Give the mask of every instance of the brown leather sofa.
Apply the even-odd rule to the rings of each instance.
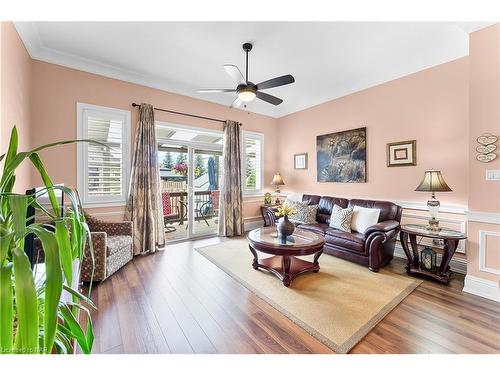
[[[399,229],[402,212],[402,208],[392,202],[384,201],[339,198],[326,196],[308,195],[304,194],[301,201],[306,201],[311,205],[318,205],[316,219],[317,223],[311,224],[298,224],[299,228],[312,231],[321,234],[325,237],[324,253],[330,254],[351,261],[367,266],[372,271],[376,272],[391,261],[393,257],[395,244]],[[353,232],[349,233],[328,227],[332,210],[335,204],[343,208],[357,206],[380,209],[379,222],[369,228],[363,233]]]

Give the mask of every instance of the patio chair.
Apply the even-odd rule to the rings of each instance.
[[[175,209],[172,208],[170,197],[170,192],[162,192],[162,199],[163,213],[165,233],[169,233],[174,232],[176,229],[171,223],[178,221],[180,222],[180,216],[179,212],[178,207],[174,207]]]

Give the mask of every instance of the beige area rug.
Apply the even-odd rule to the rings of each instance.
[[[206,247],[195,249],[201,254],[297,324],[338,353],[346,353],[357,343],[380,321],[422,282],[421,281],[383,269],[376,273],[370,271],[365,267],[325,254],[320,257],[319,261],[321,269],[318,274],[310,273],[299,276],[294,280],[290,288],[286,288],[276,276],[264,270],[254,270],[251,265],[253,257],[248,248],[246,239],[237,239]],[[266,257],[264,253],[259,253],[259,257]]]

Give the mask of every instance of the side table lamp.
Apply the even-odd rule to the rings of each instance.
[[[273,179],[270,184],[275,186],[275,193],[280,193],[280,189],[279,186],[281,185],[285,185],[285,184],[282,177],[279,172],[276,172],[274,176],[273,175]],[[278,204],[280,203],[279,197],[277,197],[275,203]]]
[[[432,170],[426,170],[423,179],[415,190],[416,191],[431,192],[432,194],[431,199],[427,201],[427,206],[429,210],[430,218],[428,223],[427,229],[433,231],[440,231],[439,222],[437,219],[437,215],[439,211],[440,203],[435,196],[435,192],[448,192],[453,190],[446,184],[440,171],[431,169]]]

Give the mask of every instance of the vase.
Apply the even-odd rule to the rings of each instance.
[[[284,237],[292,235],[295,229],[295,225],[290,221],[289,220],[287,214],[279,219],[277,226],[277,230],[280,236]]]

